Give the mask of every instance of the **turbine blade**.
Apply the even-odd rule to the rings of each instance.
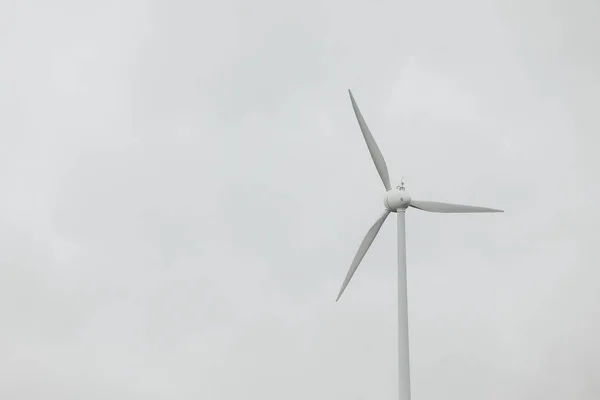
[[[391,189],[391,185],[387,166],[382,154],[375,141],[368,127],[352,94],[351,90],[348,90],[354,111],[364,138],[376,168],[387,191]]]
[[[338,295],[335,302],[337,302],[343,293],[349,283],[357,268],[360,263],[370,247],[383,224],[390,212],[391,211],[385,210],[382,214],[369,230],[361,243],[348,272]]]
[[[424,211],[440,213],[476,213],[499,212],[504,212],[503,210],[481,207],[455,204],[439,202],[410,200],[410,206]]]

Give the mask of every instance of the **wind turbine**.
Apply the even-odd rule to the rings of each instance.
[[[384,200],[385,210],[369,230],[360,245],[340,290],[336,302],[339,300],[359,265],[389,214],[397,213],[398,253],[398,340],[399,362],[399,400],[410,400],[411,396],[410,383],[409,343],[407,297],[406,257],[405,212],[410,207],[424,211],[442,213],[470,213],[503,212],[502,210],[480,207],[429,201],[413,200],[404,187],[404,183],[394,188],[392,187],[386,163],[368,127],[350,90],[348,90],[355,114],[369,151],[386,190]]]

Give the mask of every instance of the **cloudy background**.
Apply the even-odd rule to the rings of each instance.
[[[385,156],[394,181],[403,176],[413,198],[504,208],[505,215],[438,215],[411,210],[407,216],[413,399],[597,399],[600,395],[600,263],[595,236],[600,224],[598,172],[600,81],[600,4],[596,1],[340,1],[96,1],[0,1],[0,399],[393,399],[397,397],[395,220],[389,218],[340,303],[333,302],[362,236],[382,211],[383,189],[353,114],[346,89],[351,88]]]

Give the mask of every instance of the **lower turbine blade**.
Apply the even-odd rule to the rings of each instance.
[[[338,295],[336,301],[337,302],[343,293],[355,272],[358,266],[367,252],[370,247],[383,224],[390,212],[391,211],[385,210],[379,218],[369,230],[363,240],[356,254],[349,270]]]
[[[424,211],[440,213],[476,213],[499,212],[505,212],[501,210],[489,208],[455,204],[439,202],[410,200],[410,206]]]

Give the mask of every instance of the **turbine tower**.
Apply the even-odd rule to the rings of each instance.
[[[424,211],[442,213],[470,213],[503,212],[502,210],[471,206],[429,201],[413,200],[404,187],[403,180],[400,186],[392,187],[386,163],[366,123],[350,90],[349,91],[352,106],[369,151],[386,190],[384,201],[385,209],[367,233],[360,245],[340,290],[336,301],[338,301],[346,288],[359,265],[389,214],[397,213],[398,255],[398,341],[399,363],[399,400],[411,400],[410,379],[409,344],[408,323],[406,254],[405,211],[410,207]]]

